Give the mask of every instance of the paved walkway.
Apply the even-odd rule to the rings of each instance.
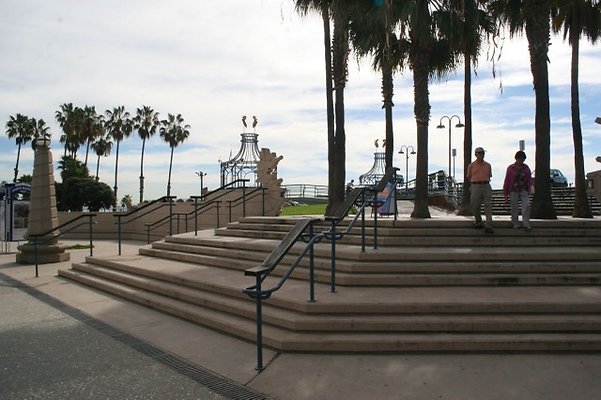
[[[288,400],[303,399],[421,399],[501,400],[514,399],[553,400],[597,400],[601,391],[601,354],[316,354],[263,352],[266,368],[260,375],[255,371],[256,357],[254,345],[75,284],[55,276],[58,269],[70,267],[70,263],[40,265],[40,277],[35,279],[33,267],[14,264],[14,253],[0,256],[0,399],[44,398],[111,399],[241,399],[264,398]],[[94,255],[115,255],[115,242],[97,242]],[[88,250],[71,250],[72,263],[83,260]],[[126,243],[123,254],[135,254],[141,243]]]

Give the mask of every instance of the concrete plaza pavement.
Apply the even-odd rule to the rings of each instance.
[[[601,393],[601,354],[559,353],[509,354],[337,354],[275,353],[267,349],[264,353],[265,371],[256,372],[256,349],[253,343],[246,342],[76,284],[58,277],[56,272],[84,259],[89,250],[71,250],[70,262],[40,265],[40,277],[35,278],[33,266],[16,265],[14,253],[0,256],[0,398],[13,399],[35,398],[204,399],[239,398],[300,399],[431,399],[492,400],[521,399],[544,400],[597,400]],[[118,248],[114,241],[97,241],[93,255],[115,255]],[[123,255],[134,255],[143,243],[126,242],[123,247]],[[182,362],[189,368],[196,368],[209,377],[196,379],[181,366]],[[165,360],[178,360],[171,368]],[[217,379],[218,384],[211,384],[210,377]],[[82,244],[86,241],[65,241]],[[123,334],[131,340],[122,340]]]

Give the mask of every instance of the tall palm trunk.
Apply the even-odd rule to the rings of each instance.
[[[117,206],[118,200],[117,190],[118,192],[118,184],[117,186],[118,178],[118,168],[119,150],[120,142],[121,141],[117,140],[116,155],[115,167],[114,188],[115,201],[114,205],[116,209]]]
[[[593,218],[592,212],[588,200],[584,163],[582,136],[579,105],[579,81],[578,77],[579,65],[579,42],[578,38],[572,38],[571,43],[572,52],[571,57],[571,103],[572,125],[574,148],[575,178],[575,194],[573,212],[572,217],[589,218]]]
[[[172,168],[172,164],[174,151],[174,147],[172,145],[171,149],[170,160],[168,177],[167,190],[167,197],[170,197],[171,195],[171,182]]]
[[[471,97],[471,57],[466,53],[464,53],[464,116],[465,122],[463,148],[463,170],[464,172],[461,203],[458,210],[458,215],[463,215],[465,216],[472,215],[470,195],[471,187],[471,183],[467,177],[467,171],[468,167],[471,162],[472,152],[472,120]]]
[[[430,114],[430,110],[428,84],[428,76],[429,72],[428,63],[428,58],[429,50],[422,47],[411,50],[414,86],[414,111],[417,127],[417,142],[416,173],[414,207],[411,218],[430,218],[428,203],[428,129]]]
[[[394,105],[392,100],[394,88],[392,67],[389,60],[385,60],[382,65],[382,83],[383,103],[383,107],[385,111],[385,136],[386,140],[385,151],[385,168],[388,169],[393,167],[393,153],[394,145],[393,122],[393,118],[392,109]]]
[[[20,159],[21,144],[19,142],[18,147],[18,149],[16,163],[14,170],[14,176],[13,183],[15,183],[17,182],[18,174],[18,167]]]
[[[335,163],[333,177],[333,187],[331,191],[332,195],[330,199],[330,208],[333,212],[344,202],[346,173],[345,166],[345,144],[346,140],[345,129],[344,94],[346,84],[349,46],[349,39],[348,35],[349,25],[349,21],[343,10],[343,6],[337,5],[334,10],[333,71],[333,75],[335,95],[335,116],[334,159]]]
[[[532,200],[531,213],[532,218],[553,219],[557,218],[553,205],[551,196],[550,173],[550,115],[548,69],[548,48],[550,37],[550,0],[534,0],[533,12],[526,22],[526,30],[535,95],[535,138],[536,152],[535,156],[536,170],[535,185],[536,189]]]
[[[330,25],[329,10],[328,4],[324,1],[322,4],[322,15],[324,35],[324,52],[326,75],[326,94],[327,116],[327,135],[328,157],[328,196],[329,200],[326,210],[326,215],[334,212],[335,208],[332,201],[334,199],[335,177],[334,173],[336,163],[335,152],[336,154],[335,141],[334,109],[332,74],[332,51]]]
[[[143,203],[144,183],[144,175],[143,171],[144,159],[145,146],[146,138],[144,138],[143,141],[141,153],[140,175],[139,179],[140,181],[140,185],[139,194],[140,194],[139,199],[139,203]]]
[[[86,149],[85,160],[84,165],[87,167],[88,158],[90,145],[91,143],[89,139],[87,141]]]
[[[97,181],[99,180],[98,175],[99,175],[99,171],[100,157],[102,156],[98,155],[97,158],[97,164],[96,169],[95,180]]]

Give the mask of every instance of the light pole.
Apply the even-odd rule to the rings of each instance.
[[[197,171],[196,174],[196,175],[200,177],[201,185],[201,197],[203,194],[203,190],[204,186],[203,181],[204,176],[205,176],[208,174],[201,171]]]
[[[408,191],[408,159],[410,154],[415,155],[416,153],[414,147],[410,145],[409,146],[405,145],[402,145],[399,154],[405,154],[406,162],[405,184],[406,194]]]
[[[452,123],[453,118],[456,118],[458,122],[454,127],[460,128],[466,126],[461,123],[461,118],[457,115],[452,115],[451,117],[444,115],[446,116],[441,117],[439,124],[436,128],[441,129],[445,128],[444,123],[443,125],[443,120],[446,119],[448,120],[448,134],[449,138],[448,143],[448,175],[449,181],[455,174],[451,175],[451,161],[452,153],[451,149],[452,143],[451,139]]]
[[[452,149],[453,165],[453,178],[456,175],[455,170],[455,166],[456,166],[455,162],[455,158],[457,154],[457,152],[456,148],[454,148]]]

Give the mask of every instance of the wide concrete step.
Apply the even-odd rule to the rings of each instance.
[[[374,264],[370,262],[358,272],[349,267],[348,263],[344,263],[346,268],[341,268],[337,264],[336,277],[336,284],[344,286],[449,286],[524,285],[590,285],[601,284],[601,271],[597,268],[592,272],[581,271],[577,270],[561,272],[551,269],[542,269],[538,271],[531,269],[527,272],[506,272],[503,266],[497,269],[481,270],[476,269],[458,273],[450,266],[443,270],[431,272],[415,271],[411,272],[390,270],[370,271],[368,266]],[[239,257],[239,253],[220,256],[209,256],[170,250],[161,250],[154,248],[146,248],[139,251],[141,255],[210,266],[237,270],[241,272],[247,269],[261,264],[261,259],[257,259],[253,262]],[[329,264],[329,259],[321,259],[320,266],[314,270],[315,282],[326,283],[331,282],[331,268]],[[293,278],[309,280],[308,260],[307,260],[293,272]],[[272,271],[272,276],[281,277],[286,273],[287,269],[294,262],[295,258],[291,256],[283,260],[282,267]],[[506,263],[510,270],[513,264]]]
[[[511,260],[511,262],[495,261],[477,263],[455,259],[436,261],[415,261],[403,259],[403,250],[399,250],[398,254],[391,254],[391,260],[365,260],[361,262],[348,259],[341,259],[336,261],[336,270],[341,272],[358,273],[447,273],[451,272],[462,273],[589,273],[601,273],[601,261],[580,261],[576,260],[548,262]],[[268,248],[262,250],[253,245],[254,250],[233,249],[214,246],[196,245],[178,242],[168,238],[168,240],[154,242],[151,247],[141,249],[140,254],[156,257],[181,260],[187,262],[197,262],[219,267],[237,269],[244,269],[261,263],[269,255]],[[331,270],[331,262],[328,251],[316,254],[314,261],[315,269]],[[294,252],[283,258],[282,265],[289,265],[296,260],[298,252]],[[309,266],[308,260],[303,260],[300,265],[305,267]]]
[[[586,349],[601,349],[601,336],[598,332],[600,317],[596,315],[569,316],[565,318],[560,315],[512,316],[446,315],[416,316],[408,315],[357,316],[353,318],[346,315],[324,316],[314,315],[286,320],[286,313],[276,310],[274,316],[266,306],[263,333],[264,345],[287,351],[334,351],[357,352],[398,351],[496,351],[539,350],[570,351]],[[159,288],[160,295],[152,291],[153,283],[139,279],[137,285],[146,287],[142,289],[135,286],[136,277],[128,277],[132,286],[75,270],[59,271],[62,276],[130,300],[244,339],[253,340],[256,327],[250,301],[236,310],[223,298],[200,295],[193,291],[169,285]],[[174,297],[163,295],[170,292]]]

